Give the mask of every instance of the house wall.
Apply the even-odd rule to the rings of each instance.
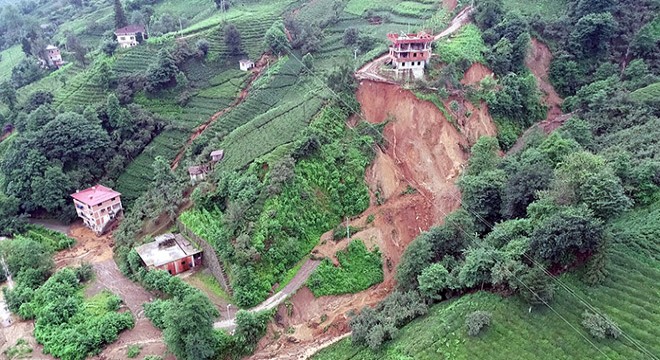
[[[176,224],[181,233],[185,235],[192,240],[202,249],[204,262],[213,275],[226,292],[230,294],[233,292],[228,278],[225,272],[223,264],[217,256],[215,250],[208,242],[191,231],[180,221],[177,218]]]
[[[117,197],[93,206],[89,206],[75,199],[74,202],[78,216],[84,221],[85,225],[94,231],[100,233],[108,222],[122,210],[121,198],[118,195]]]
[[[180,273],[184,272],[202,265],[201,254],[195,256],[191,256],[168,263],[156,268],[167,271],[172,275],[176,275]]]
[[[119,35],[117,36],[117,40],[121,48],[128,48],[133,47],[138,45],[137,38],[136,34],[128,34],[124,35]]]

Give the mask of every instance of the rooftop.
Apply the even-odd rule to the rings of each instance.
[[[71,197],[87,205],[92,206],[96,205],[111,199],[115,197],[121,196],[121,194],[109,188],[102,185],[97,185],[70,195]]]
[[[238,61],[242,64],[253,64],[255,63],[251,60],[247,59],[242,59]]]
[[[201,253],[201,250],[196,249],[182,234],[169,234],[159,235],[154,241],[140,246],[135,249],[147,266],[151,266],[158,267],[184,258],[196,254]]]
[[[423,31],[416,34],[413,33],[409,34],[404,34],[388,33],[387,36],[390,41],[397,43],[403,43],[424,42],[433,41],[433,36]]]
[[[189,175],[197,175],[201,174],[208,173],[209,169],[207,165],[198,165],[196,166],[190,166],[188,169]]]
[[[46,50],[57,50],[58,48],[57,46],[51,45],[47,45],[46,48]]]
[[[210,155],[211,158],[215,158],[222,159],[224,156],[224,150],[220,149],[221,150],[216,150],[211,152]]]
[[[115,32],[116,35],[124,35],[138,33],[138,32],[145,33],[145,27],[141,25],[128,25],[128,26],[118,29]]]

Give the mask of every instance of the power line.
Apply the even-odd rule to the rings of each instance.
[[[347,103],[318,76],[315,72],[310,69],[294,54],[286,47],[285,48],[286,52],[295,59],[312,75],[318,80],[341,102],[349,109],[351,110],[369,126],[375,130],[375,127],[364,118],[361,113],[357,111]],[[572,329],[576,331],[596,349],[609,359],[609,357],[582,333],[571,324],[564,318],[545,301],[542,299],[517,277],[513,273],[509,272],[518,281],[528,289],[547,306],[564,320]],[[580,298],[558,279],[550,275],[544,267],[539,265],[537,262],[525,255],[529,259],[547,275],[552,279],[561,283],[563,288],[567,290],[572,295],[580,300],[584,304],[588,304]],[[637,347],[641,351],[651,356],[651,358],[656,359],[649,351],[639,345],[635,340],[631,338],[622,331],[622,335]],[[481,221],[492,230],[493,225],[486,222],[483,218],[467,209],[464,209]],[[588,307],[601,316],[603,315],[590,305]],[[410,183],[418,183],[415,181],[411,181],[403,174],[401,175]],[[461,201],[450,193],[448,194],[455,199]],[[448,216],[443,211],[438,209],[443,215]],[[384,141],[389,143],[389,139],[383,138]],[[357,130],[351,128],[351,129],[357,133]],[[410,160],[405,156],[404,156],[405,160]],[[460,229],[467,234],[464,229]],[[423,193],[421,194],[428,199]]]

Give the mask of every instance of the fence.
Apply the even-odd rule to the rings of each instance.
[[[176,224],[179,231],[193,241],[200,247],[201,247],[204,253],[203,258],[204,263],[222,287],[228,294],[232,295],[232,289],[223,266],[218,258],[214,249],[208,242],[197,235],[189,229],[181,222],[177,219]]]

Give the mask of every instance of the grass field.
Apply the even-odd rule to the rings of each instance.
[[[630,96],[633,100],[641,102],[658,102],[660,98],[660,82],[658,82],[647,86],[643,88],[638,89],[631,93]]]
[[[0,52],[0,82],[7,81],[11,79],[12,70],[21,60],[25,58],[25,55],[22,51],[20,45],[15,45],[11,47]]]
[[[608,278],[600,286],[588,287],[574,274],[562,276],[561,280],[582,299],[610,317],[632,341],[627,338],[599,340],[591,337],[581,324],[581,315],[586,306],[565,290],[560,289],[551,305],[558,315],[546,307],[528,313],[528,306],[517,298],[506,298],[486,292],[479,292],[433,306],[427,316],[418,319],[402,329],[397,338],[378,353],[362,347],[354,347],[348,339],[315,355],[316,360],[367,359],[504,359],[652,359],[649,353],[658,356],[660,352],[660,310],[658,303],[660,296],[660,202],[651,207],[637,210],[623,217],[611,226],[616,239],[608,254]],[[474,338],[467,336],[464,321],[466,314],[476,310],[486,310],[493,314],[492,325],[484,334]]]
[[[472,63],[476,62],[485,63],[484,54],[487,49],[481,36],[480,30],[474,24],[468,24],[461,29],[456,35],[442,40],[434,44],[434,53],[439,55],[443,62],[448,63],[456,63],[464,59]]]
[[[361,240],[353,240],[348,246],[346,250],[340,251],[336,254],[340,267],[335,267],[330,259],[325,259],[309,278],[307,284],[312,292],[316,296],[335,295],[349,293],[355,293],[366,289],[373,285],[383,281],[383,274],[381,254],[377,248],[371,251],[369,251]]]

